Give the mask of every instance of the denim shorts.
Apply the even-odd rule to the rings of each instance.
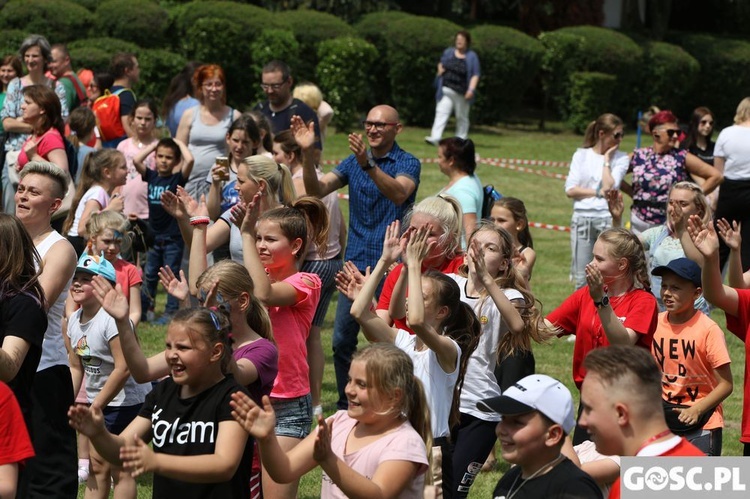
[[[130,423],[139,414],[142,404],[131,405],[133,406],[105,407],[102,412],[104,416],[106,429],[114,435],[119,435]]]
[[[311,430],[312,418],[312,409],[311,394],[291,399],[270,398],[272,405],[276,414],[276,424],[275,431],[277,436],[281,436],[299,439],[303,439],[308,436]]]

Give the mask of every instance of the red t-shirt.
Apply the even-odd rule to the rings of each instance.
[[[17,463],[21,464],[27,459],[35,455],[19,405],[13,393],[5,383],[0,382],[0,466],[10,464]]]
[[[35,152],[46,160],[49,160],[48,155],[51,151],[58,149],[65,150],[64,140],[57,129],[51,128],[40,137],[38,138],[32,135],[26,140],[18,157],[18,165],[22,168],[30,161],[25,150],[26,145],[30,142],[36,142],[37,150]]]
[[[398,264],[387,276],[380,295],[377,306],[377,310],[388,310],[390,303],[393,290],[404,266],[403,264]],[[459,254],[452,259],[446,261],[442,267],[434,269],[444,274],[454,273],[458,273],[458,269],[464,262],[464,254]],[[408,331],[411,335],[415,333],[407,326],[405,317],[402,318],[393,318],[394,327]],[[423,267],[423,271],[426,269]]]
[[[659,455],[663,457],[688,456],[696,457],[697,456],[704,456],[706,455],[682,436],[679,443],[675,446]],[[620,499],[621,495],[620,486],[620,477],[618,477],[611,487],[608,497],[608,499]]]
[[[589,288],[586,286],[574,292],[556,309],[548,315],[547,319],[562,330],[564,334],[576,334],[573,361],[573,379],[579,390],[585,376],[585,371],[582,366],[585,356],[592,350],[609,344],[596,308],[589,294]],[[652,294],[642,289],[633,289],[624,295],[610,298],[610,305],[624,326],[639,334],[636,345],[649,349],[657,326],[658,310],[656,299]]]
[[[116,273],[116,281],[121,285],[123,293],[127,299],[129,299],[131,287],[142,284],[142,279],[141,272],[139,267],[130,263],[125,260],[118,258],[113,266],[114,266]]]
[[[738,316],[733,316],[727,313],[726,316],[726,323],[728,330],[745,343],[745,352],[746,358],[744,376],[744,387],[743,406],[740,441],[744,443],[750,443],[750,361],[750,344],[746,341],[748,333],[750,330],[750,290],[746,289],[736,289],[738,296]]]

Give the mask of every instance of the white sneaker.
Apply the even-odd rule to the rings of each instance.
[[[426,136],[424,139],[426,143],[430,144],[434,146],[438,146],[439,144],[439,140],[434,139],[429,136]]]
[[[567,343],[568,342],[574,343],[576,340],[576,335],[568,335],[566,339]]]

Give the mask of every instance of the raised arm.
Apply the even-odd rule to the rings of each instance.
[[[145,175],[147,167],[144,163],[148,156],[156,150],[159,141],[154,141],[143,149],[139,151],[137,155],[133,159],[133,164],[136,170],[141,176]]]
[[[730,249],[729,262],[727,276],[729,286],[740,289],[750,288],[750,271],[743,273],[741,257],[741,247],[742,243],[741,230],[741,224],[734,220],[731,225],[727,220],[722,218],[716,221],[719,235],[721,238]]]
[[[723,310],[728,314],[734,316],[738,315],[739,297],[736,289],[722,284],[722,278],[719,266],[719,256],[718,251],[719,245],[718,238],[711,224],[705,225],[698,216],[692,215],[688,221],[688,233],[695,247],[702,255],[704,260],[702,268],[702,286],[703,294],[707,301]]]
[[[100,276],[96,276],[91,280],[94,288],[94,295],[107,313],[114,318],[117,326],[120,350],[128,369],[136,382],[143,383],[157,380],[169,374],[169,367],[163,352],[158,353],[149,358],[145,356],[139,344],[129,318],[129,310],[128,301],[123,292],[120,283],[114,289],[110,283]]]
[[[314,197],[322,198],[344,186],[337,175],[330,172],[319,179],[317,175],[315,161],[316,154],[315,141],[314,123],[305,124],[301,117],[296,115],[291,118],[290,128],[294,135],[295,139],[302,150],[303,168],[303,180],[306,194]]]
[[[178,139],[174,139],[180,150],[182,158],[181,168],[181,172],[184,179],[187,180],[189,177],[194,165],[194,158],[192,154],[186,144],[186,143]]]
[[[432,228],[428,226],[423,226],[411,234],[406,251],[408,267],[408,308],[407,317],[409,325],[424,344],[435,353],[443,370],[448,373],[455,371],[458,359],[458,352],[454,341],[450,338],[439,333],[435,329],[425,317],[424,302],[421,268],[423,262],[435,243],[427,243],[427,238]],[[441,314],[446,315],[450,313],[449,307],[441,307],[438,311],[438,317],[442,322]]]

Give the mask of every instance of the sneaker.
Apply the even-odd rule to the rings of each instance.
[[[428,136],[427,135],[424,139],[426,143],[437,147],[439,144],[439,140],[436,140]]]
[[[87,481],[89,474],[89,470],[88,466],[80,466],[79,465],[77,475],[78,473],[78,483],[81,484],[85,484]]]
[[[159,319],[152,321],[152,324],[160,326],[165,326],[167,325],[171,322],[172,318],[172,314],[169,314],[165,313],[159,317]]]

